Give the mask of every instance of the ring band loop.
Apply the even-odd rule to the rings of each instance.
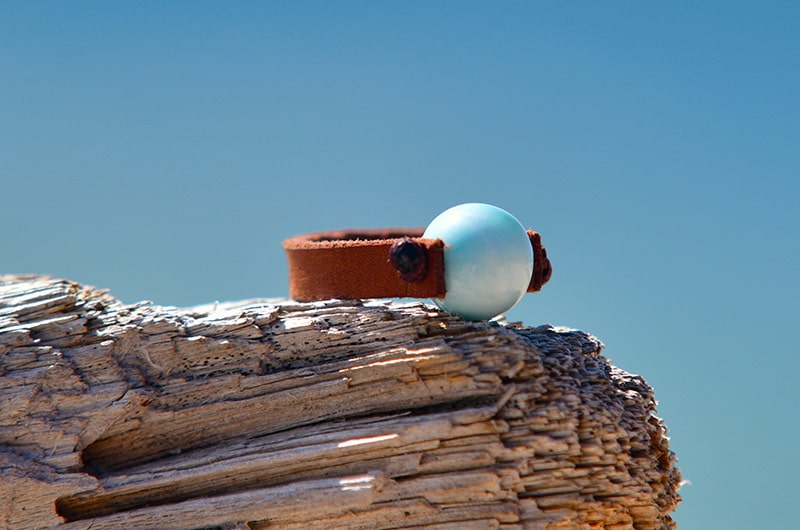
[[[446,245],[441,240],[421,238],[425,229],[415,228],[329,231],[292,237],[283,242],[288,261],[290,298],[300,301],[312,301],[328,299],[394,298],[442,298],[446,296],[444,249]],[[534,268],[528,292],[537,292],[550,278],[552,269],[538,232],[527,230],[534,254]],[[393,259],[399,244],[410,243],[422,256],[416,260],[425,262],[424,271],[417,270],[405,273],[397,267],[397,258]]]

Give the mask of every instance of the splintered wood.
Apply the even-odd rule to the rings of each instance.
[[[601,343],[586,333],[545,326],[534,328],[495,322],[467,322],[419,303],[340,301],[301,303],[285,300],[257,300],[180,309],[144,303],[125,305],[102,291],[71,282],[35,276],[0,276],[0,526],[11,528],[106,529],[150,528],[353,529],[397,528],[477,529],[672,528],[680,477],[663,422],[656,416],[653,392],[644,380],[612,366],[600,353]]]

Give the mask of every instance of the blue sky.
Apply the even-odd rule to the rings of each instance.
[[[0,272],[49,273],[105,288],[126,302],[148,299],[168,306],[287,294],[282,238],[305,232],[348,227],[423,226],[449,206],[468,201],[490,202],[515,214],[525,226],[541,231],[554,265],[554,278],[541,293],[529,296],[507,316],[531,325],[550,323],[589,330],[606,344],[606,355],[622,368],[643,375],[654,387],[688,486],[676,517],[681,528],[787,528],[795,524],[797,397],[792,389],[800,367],[792,338],[798,327],[800,120],[800,10],[791,2],[548,2],[440,2],[110,2],[5,2],[0,7],[0,193]]]

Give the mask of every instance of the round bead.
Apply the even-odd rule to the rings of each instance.
[[[442,240],[445,244],[444,259],[446,295],[443,299],[434,299],[435,303],[443,310],[460,315],[469,320],[484,320],[500,315],[515,306],[526,292],[531,279],[533,268],[533,252],[527,232],[516,218],[501,208],[481,203],[467,203],[450,208],[437,216],[425,230],[423,237]]]

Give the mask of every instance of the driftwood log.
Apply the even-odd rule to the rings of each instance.
[[[255,300],[186,308],[162,307],[146,302],[126,306],[105,292],[68,281],[36,276],[0,276],[0,526],[11,528],[106,529],[151,528],[417,528],[462,529],[672,528],[680,478],[662,421],[656,416],[653,391],[641,377],[622,372],[600,355],[602,344],[587,333],[544,326],[532,328],[501,322],[467,322],[417,302]]]

